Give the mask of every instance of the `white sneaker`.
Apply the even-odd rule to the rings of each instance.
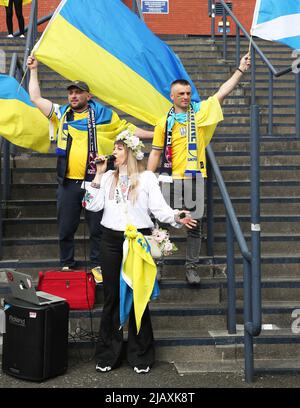
[[[94,277],[96,283],[98,283],[98,284],[103,282],[103,280],[102,271],[100,266],[95,266],[97,267],[92,268],[91,271]]]
[[[148,366],[145,368],[141,368],[139,369],[138,367],[134,367],[134,372],[138,373],[139,374],[145,374],[149,372],[150,371],[150,367]]]
[[[20,38],[25,38],[25,36],[26,35],[22,34],[21,33]]]
[[[14,37],[13,34],[9,34],[8,33],[7,38],[13,38]]]
[[[99,365],[99,363],[97,363],[96,366],[96,371],[101,372],[107,372],[111,371],[112,367],[111,369],[111,366],[106,366],[104,367]]]
[[[71,267],[67,266],[63,266],[61,269],[61,271],[71,271],[72,270]]]

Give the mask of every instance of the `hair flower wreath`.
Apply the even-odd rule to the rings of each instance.
[[[145,146],[144,145],[137,136],[134,136],[130,131],[126,130],[117,135],[116,142],[120,141],[127,145],[127,147],[131,149],[133,152],[133,154],[137,160],[141,160],[144,158],[144,154],[141,149]]]

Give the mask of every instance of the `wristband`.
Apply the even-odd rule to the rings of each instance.
[[[237,70],[243,74],[246,72],[242,71],[238,66]]]

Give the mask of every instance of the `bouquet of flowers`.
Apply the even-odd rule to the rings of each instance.
[[[178,250],[178,249],[175,244],[170,241],[170,236],[168,231],[164,229],[160,228],[154,228],[152,231],[152,236],[157,243],[161,251],[163,257],[164,256],[168,256],[172,254]]]

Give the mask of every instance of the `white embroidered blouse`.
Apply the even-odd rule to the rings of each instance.
[[[182,225],[177,223],[174,218],[178,211],[171,208],[166,202],[161,192],[157,178],[153,172],[147,171],[140,173],[137,189],[137,198],[134,204],[126,197],[126,205],[120,197],[120,193],[117,187],[115,192],[112,196],[111,191],[114,180],[114,170],[105,172],[101,180],[100,188],[92,187],[90,182],[82,182],[82,188],[86,190],[84,200],[84,204],[87,210],[96,212],[104,209],[104,211],[101,223],[104,227],[118,231],[124,231],[128,223],[133,224],[137,229],[146,228],[153,228],[154,226],[150,216],[151,214],[162,223],[168,223],[179,229]]]

